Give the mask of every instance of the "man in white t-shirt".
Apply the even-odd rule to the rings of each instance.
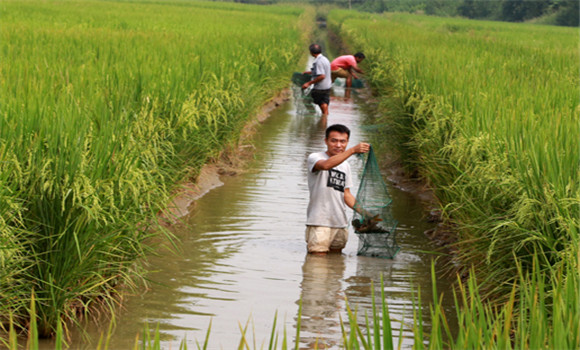
[[[312,75],[312,80],[303,84],[301,89],[306,89],[313,84],[313,88],[310,94],[314,103],[320,107],[322,114],[322,118],[325,120],[328,115],[328,106],[330,102],[330,93],[332,85],[331,72],[331,68],[329,60],[321,53],[322,50],[319,44],[313,44],[309,46],[310,54],[315,58],[312,64],[312,67],[310,71],[304,72]]]
[[[350,191],[352,184],[352,178],[349,164],[345,161],[354,154],[368,152],[370,148],[369,143],[360,143],[352,148],[346,149],[350,135],[350,131],[346,126],[339,124],[329,126],[326,130],[325,141],[327,148],[326,152],[311,153],[307,159],[308,173],[308,184],[310,195],[310,199],[307,212],[307,226],[305,236],[309,253],[318,253],[325,254],[329,252],[340,252],[345,246],[348,239],[348,221],[346,207],[355,208],[356,199]]]

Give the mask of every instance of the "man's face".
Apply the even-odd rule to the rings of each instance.
[[[357,63],[361,63],[364,59],[364,58],[355,57],[355,59]]]
[[[324,139],[327,146],[327,153],[330,157],[340,153],[344,152],[348,143],[348,137],[347,133],[341,133],[337,131],[330,131],[328,138]]]

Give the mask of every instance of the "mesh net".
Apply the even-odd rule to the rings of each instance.
[[[292,87],[293,93],[295,100],[301,100],[305,103],[312,103],[312,99],[310,95],[310,89],[303,90],[302,87],[303,84],[311,80],[311,75],[302,73],[294,72],[292,78],[293,85]]]
[[[351,87],[354,88],[363,88],[364,86],[364,84],[362,80],[358,79],[354,79],[353,78]]]
[[[303,84],[311,80],[311,75],[309,74],[294,72],[292,76],[292,82],[296,85],[301,87]]]
[[[351,88],[355,89],[359,89],[364,87],[364,83],[363,80],[359,79],[352,79],[351,86]],[[338,78],[334,81],[333,85],[341,87],[345,87],[346,85],[346,79],[342,78]]]
[[[294,98],[296,102],[297,110],[298,114],[312,114],[316,112],[314,106],[312,105],[313,101],[309,93],[311,89],[305,90],[301,88],[303,84],[311,80],[311,75],[297,72],[292,74],[292,83],[293,81],[292,89]]]
[[[393,258],[399,250],[396,240],[396,231],[397,221],[393,218],[390,205],[392,201],[388,193],[387,187],[382,177],[372,146],[368,153],[356,199],[356,206],[352,221],[353,228],[359,239],[358,255],[378,257]]]

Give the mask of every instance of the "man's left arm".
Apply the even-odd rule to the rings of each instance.
[[[350,188],[345,188],[344,193],[344,199],[347,206],[354,210],[356,212],[361,215],[365,218],[371,218],[373,215],[359,205],[357,205],[357,203],[356,199],[352,193],[350,192]]]
[[[345,188],[344,191],[344,199],[347,206],[354,210],[357,210],[355,209],[356,205],[356,200],[353,194],[351,193],[350,188]]]

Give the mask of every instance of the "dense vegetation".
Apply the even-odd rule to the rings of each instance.
[[[459,16],[474,19],[495,20],[513,22],[520,22],[534,20],[543,23],[564,26],[579,26],[579,2],[575,0],[546,0],[542,1],[532,0],[505,0],[491,1],[469,0],[352,0],[352,7],[365,11],[376,12],[401,12],[424,13],[430,15],[453,17]]]
[[[330,28],[340,34],[354,51],[363,50],[367,56],[368,81],[380,98],[380,116],[374,122],[385,126],[379,136],[380,140],[397,148],[402,161],[410,171],[418,171],[434,188],[447,223],[455,227],[457,258],[466,266],[472,266],[481,285],[473,287],[478,297],[501,304],[513,297],[520,313],[504,320],[515,324],[515,337],[521,337],[523,347],[534,347],[534,343],[524,338],[531,330],[518,324],[537,316],[536,311],[546,313],[534,336],[539,345],[549,348],[557,332],[578,334],[579,304],[580,191],[578,178],[579,146],[579,61],[577,29],[439,18],[413,15],[367,15],[344,11],[333,11],[329,17]],[[482,327],[491,330],[497,320],[481,318],[488,313],[470,303],[472,313],[462,318],[475,321],[472,331]],[[481,340],[490,346],[497,340],[491,331],[489,337]],[[579,346],[577,337],[566,343],[572,348]],[[551,325],[563,320],[564,327],[555,330]],[[538,297],[547,302],[538,307]]]
[[[156,217],[169,201],[176,183],[187,177],[195,178],[200,166],[237,141],[242,126],[263,102],[287,84],[287,78],[301,62],[311,19],[298,8],[243,6],[231,3],[131,1],[2,1],[0,99],[0,324],[26,326],[32,307],[35,330],[46,336],[62,325],[59,321],[104,305],[113,308],[119,286],[131,287],[139,280],[148,239],[161,233]],[[448,347],[475,347],[479,345],[560,348],[579,348],[579,239],[578,134],[579,62],[576,31],[566,28],[465,21],[396,14],[381,16],[336,11],[329,17],[330,28],[344,37],[352,49],[365,51],[369,83],[381,97],[380,114],[375,123],[389,126],[376,134],[395,144],[406,167],[425,176],[437,191],[447,223],[456,227],[459,260],[475,269],[458,295],[459,336]],[[539,2],[367,1],[351,1],[351,6],[374,11],[403,11],[520,21],[550,14],[557,19],[578,2]],[[434,300],[431,348],[440,348],[445,330],[445,313]],[[373,343],[356,329],[347,338],[356,347]],[[422,344],[421,320],[417,320],[416,345]],[[506,308],[496,310],[490,300]]]
[[[100,306],[114,307],[116,291],[120,285],[132,286],[139,278],[148,238],[159,233],[156,216],[168,203],[176,183],[187,177],[195,178],[201,166],[228,146],[236,143],[242,127],[259,106],[287,85],[287,78],[304,57],[305,29],[299,26],[312,21],[304,17],[302,9],[278,6],[272,7],[245,6],[231,3],[116,1],[2,1],[0,94],[2,103],[0,114],[0,325],[11,315],[17,324],[26,325],[30,298],[35,294],[39,334],[49,335],[61,320]]]
[[[532,21],[536,23],[564,26],[572,26],[576,27],[580,25],[580,14],[579,1],[575,0],[290,0],[296,2],[306,2],[316,5],[329,5],[369,12],[398,12],[419,13],[447,17],[463,17],[473,19],[495,20],[513,22]],[[263,4],[269,4],[279,2],[288,2],[288,0],[234,0],[237,2]]]

